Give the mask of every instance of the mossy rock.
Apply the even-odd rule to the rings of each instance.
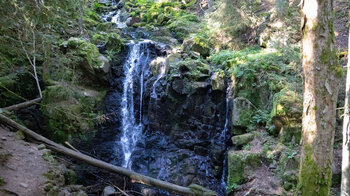
[[[68,41],[64,42],[62,45],[66,46],[70,49],[73,49],[75,53],[82,57],[86,60],[89,67],[92,68],[99,65],[100,63],[98,59],[99,56],[101,56],[97,47],[93,44],[86,40],[79,38],[71,37],[73,38],[69,38]]]
[[[101,45],[105,46],[106,49],[111,51],[116,54],[120,53],[124,44],[124,43],[119,34],[115,33],[106,33],[100,32],[102,33],[97,33],[92,36],[92,42],[97,45]]]
[[[80,57],[77,62],[78,66],[83,73],[82,76],[82,80],[79,80],[80,83],[87,85],[108,85],[107,73],[109,73],[104,70],[109,70],[109,63],[110,62],[106,63],[104,56],[100,53],[96,45],[86,40],[79,38],[72,37],[69,40],[62,43],[61,46],[67,50],[67,54]],[[111,44],[111,45],[115,44],[114,48],[120,52],[121,46],[122,48],[121,42],[117,34],[112,34],[106,37],[107,41],[105,44]],[[96,35],[94,40],[97,42],[103,37]]]
[[[206,41],[200,38],[196,37],[192,38],[191,38],[184,40],[182,45],[181,48],[184,51],[193,51],[198,52],[201,56],[205,58],[209,56],[210,54],[210,48]]]
[[[272,134],[279,134],[280,136],[281,142],[285,143],[292,141],[293,136],[297,143],[300,141],[301,135],[302,107],[302,98],[301,91],[297,89],[289,87],[286,87],[279,92],[274,95],[273,102],[273,108],[271,112],[271,122],[273,126]]]
[[[74,170],[67,169],[64,171],[64,175],[65,183],[66,185],[75,184],[76,184],[77,180],[77,176],[76,172],[72,171]]]
[[[212,74],[211,78],[210,82],[211,81],[212,90],[217,91],[223,91],[225,88],[225,83],[224,74],[222,70],[218,71],[217,71],[213,74]]]
[[[230,185],[236,184],[238,185],[243,183],[245,179],[245,175],[249,170],[250,169],[255,169],[261,166],[261,159],[260,161],[261,154],[259,153],[254,153],[247,151],[238,151],[230,150],[228,153],[228,177],[227,186],[232,186]]]
[[[253,140],[255,136],[255,134],[251,133],[245,133],[247,134],[233,136],[231,139],[233,144],[233,145],[238,146],[242,146],[247,144]]]
[[[96,115],[94,110],[96,106],[100,104],[101,99],[98,97],[92,97],[85,95],[85,93],[75,90],[70,86],[54,85],[56,86],[49,86],[43,91],[43,95],[42,104],[45,106],[40,109],[43,113],[44,117],[45,131],[45,135],[55,140],[60,142],[65,141],[70,138],[71,135],[84,133],[88,130],[94,129],[94,118]],[[100,92],[99,96],[103,96],[103,93]]]
[[[242,127],[246,128],[252,124],[251,122],[252,118],[256,112],[255,109],[248,100],[240,98],[236,98],[233,101],[232,127]]]

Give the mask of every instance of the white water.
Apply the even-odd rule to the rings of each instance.
[[[231,86],[229,82],[228,81],[226,92],[226,107],[225,122],[224,129],[221,134],[219,138],[225,142],[226,142],[226,135],[229,130],[229,103],[231,91]],[[223,164],[223,171],[221,179],[221,187],[224,192],[224,194],[226,194],[227,184],[226,180],[227,172],[227,167],[226,156],[225,156]]]
[[[153,61],[155,61],[154,63],[159,66],[158,74],[157,78],[153,84],[152,86],[152,90],[151,97],[156,99],[157,101],[158,97],[158,96],[156,92],[156,86],[160,79],[164,77],[165,75],[166,69],[166,65],[165,60],[167,60],[163,57],[158,57],[158,58]]]
[[[122,10],[120,9],[116,11],[112,11],[108,13],[108,14],[103,17],[103,19],[107,21],[108,18],[112,17],[111,20],[112,23],[116,24],[116,27],[119,28],[126,28],[127,26],[125,22],[126,21],[121,21],[121,18]]]
[[[117,28],[123,28],[127,27],[126,23],[121,21],[120,17],[121,15],[121,10],[118,10],[117,12],[112,18],[111,22],[116,24]]]
[[[121,108],[122,120],[122,135],[120,141],[122,148],[124,156],[124,161],[122,165],[123,167],[130,168],[131,164],[130,158],[138,140],[142,134],[142,109],[143,79],[144,69],[145,69],[149,59],[150,53],[146,46],[150,41],[146,40],[136,44],[131,43],[130,47],[130,51],[127,59],[124,65],[124,72],[125,78],[123,82],[123,91]],[[140,106],[139,104],[140,112],[140,118],[137,123],[135,118],[134,101],[134,75],[135,78],[139,77],[138,73],[141,74],[140,85]]]

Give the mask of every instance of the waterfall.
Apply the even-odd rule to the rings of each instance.
[[[227,82],[226,97],[225,102],[226,100],[226,108],[225,119],[225,123],[223,131],[222,131],[220,136],[220,140],[225,142],[226,144],[226,137],[227,133],[229,130],[229,104],[231,96],[230,97],[232,88],[231,87],[230,82]],[[223,195],[226,195],[227,187],[227,167],[226,152],[223,164],[223,170],[221,179],[221,183],[220,187]]]
[[[121,9],[117,10],[117,13],[113,13],[114,15],[112,18],[111,22],[116,24],[117,28],[123,28],[127,27],[126,23],[121,21],[120,16],[121,18],[121,10],[119,10]]]
[[[122,121],[122,135],[120,139],[121,144],[124,157],[124,161],[122,165],[124,167],[131,168],[131,163],[130,158],[138,140],[142,133],[142,109],[143,79],[143,75],[147,65],[148,65],[150,53],[149,49],[147,48],[147,44],[152,42],[146,40],[136,44],[132,43],[130,45],[130,51],[126,61],[123,66],[125,78],[123,82],[123,90],[121,107]],[[140,109],[138,122],[135,118],[134,101],[134,89],[135,82],[139,76],[140,78],[140,103],[139,107]]]
[[[121,21],[122,10],[121,9],[117,9],[119,10],[109,12],[109,13],[104,16],[103,17],[104,20],[109,21],[115,24],[116,24],[117,29],[118,28],[126,28],[127,26],[125,21]]]

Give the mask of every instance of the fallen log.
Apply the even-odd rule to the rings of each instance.
[[[3,108],[1,109],[9,111],[17,110],[33,105],[41,101],[43,99],[41,98],[38,98],[24,102],[14,105]]]
[[[17,123],[11,119],[1,114],[0,115],[0,121],[9,125],[17,129],[23,131],[27,135],[36,140],[45,144],[47,148],[51,149],[58,152],[72,157],[85,162],[91,165],[113,172],[129,177],[132,181],[154,187],[169,191],[169,192],[189,196],[198,196],[202,195],[209,196],[213,196],[217,194],[210,190],[203,188],[199,189],[192,186],[188,187],[184,187],[157,179],[143,175],[127,169],[113,165],[86,155],[82,153],[72,150],[56,143],[44,137],[21,125]]]

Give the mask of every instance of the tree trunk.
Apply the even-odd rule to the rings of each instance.
[[[56,143],[44,137],[21,125],[12,120],[5,116],[0,113],[0,122],[7,124],[15,128],[24,132],[24,133],[37,141],[45,144],[47,148],[49,148],[55,151],[72,157],[87,163],[94,166],[105,169],[109,171],[117,173],[128,177],[134,182],[143,184],[158,188],[169,191],[171,193],[176,193],[181,195],[190,196],[199,196],[203,195],[210,196],[215,196],[216,193],[203,187],[193,184],[188,187],[184,187],[157,179],[143,175],[127,169],[110,164],[105,162],[86,155],[77,151],[72,150]]]
[[[350,133],[349,135],[350,127],[350,60],[349,56],[350,52],[350,28],[349,30],[348,51],[348,59],[347,70],[346,85],[345,106],[344,104],[345,112],[344,110],[343,129],[343,135],[342,156],[342,169],[341,190],[341,196],[349,196],[350,194],[350,161],[349,163],[350,155],[349,151],[350,149]]]
[[[303,119],[302,126],[303,130],[302,139],[302,147],[299,178],[297,195],[313,196],[311,195],[324,196],[329,195],[330,191],[332,172],[333,148],[336,111],[336,105],[339,87],[338,84],[342,74],[342,70],[338,63],[334,41],[335,37],[333,27],[333,0],[304,0],[302,7],[302,31],[303,35],[302,46],[302,61],[304,81]]]

